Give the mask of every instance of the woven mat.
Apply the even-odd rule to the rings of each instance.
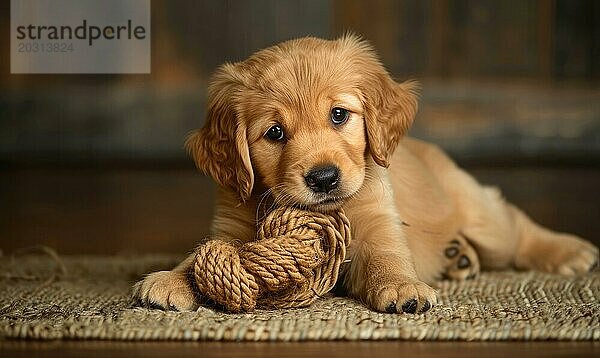
[[[272,311],[257,311],[250,314],[227,314],[202,307],[196,312],[168,312],[132,307],[128,297],[131,284],[146,272],[172,267],[179,258],[163,256],[141,257],[51,257],[26,255],[16,259],[0,258],[0,338],[150,340],[238,340],[265,341],[406,339],[419,340],[598,340],[600,336],[600,272],[570,279],[539,273],[486,273],[476,280],[464,283],[444,282],[439,287],[441,303],[426,314],[410,315],[383,314],[370,311],[353,300],[336,297],[323,298],[309,308]]]

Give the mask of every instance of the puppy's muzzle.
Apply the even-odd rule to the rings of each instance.
[[[304,177],[307,185],[313,192],[318,193],[330,193],[337,188],[340,180],[340,175],[339,170],[336,166],[332,165],[325,165],[327,166],[322,166],[311,169]]]

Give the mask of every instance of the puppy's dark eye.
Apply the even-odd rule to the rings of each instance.
[[[265,133],[265,137],[271,140],[275,141],[279,141],[283,139],[284,137],[284,133],[283,128],[279,124],[275,125],[274,125],[268,129],[269,130]]]
[[[348,120],[349,116],[349,111],[345,109],[337,107],[336,107],[331,110],[331,119],[332,123],[336,125],[340,125],[344,123]]]

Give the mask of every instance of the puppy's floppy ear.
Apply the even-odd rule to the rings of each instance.
[[[370,72],[366,84],[363,89],[365,105],[365,118],[369,150],[376,163],[384,167],[389,167],[389,158],[393,153],[400,140],[412,124],[417,111],[417,95],[418,83],[413,81],[398,83],[393,80],[378,61]]]
[[[236,109],[237,100],[243,82],[241,75],[234,64],[225,64],[219,68],[213,77],[208,92],[208,106],[205,124],[203,128],[190,134],[184,146],[194,159],[198,168],[212,177],[217,183],[238,193],[241,201],[247,200],[251,194],[253,186],[254,179],[246,133],[246,125]]]

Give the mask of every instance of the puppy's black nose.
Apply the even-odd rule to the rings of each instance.
[[[330,165],[314,168],[308,172],[305,176],[305,181],[309,188],[311,188],[314,192],[319,193],[328,193],[335,189],[338,185],[339,177],[339,169],[335,166]]]

